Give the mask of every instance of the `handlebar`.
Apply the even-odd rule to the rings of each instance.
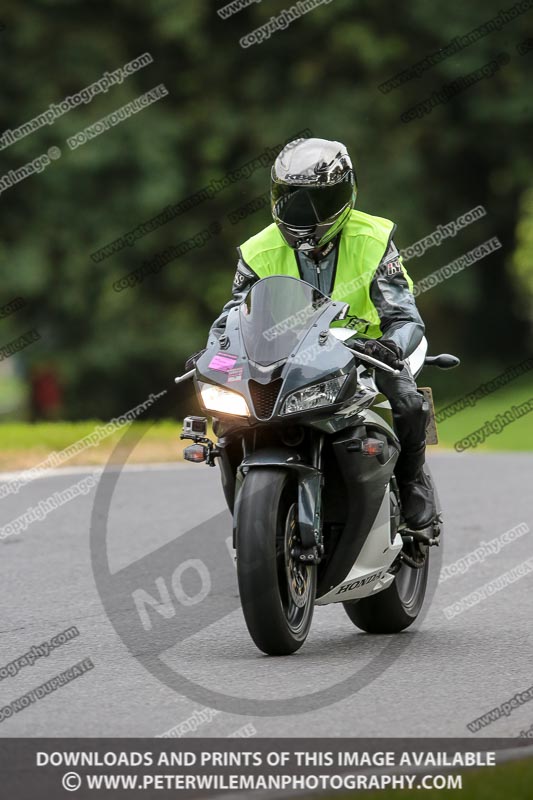
[[[424,363],[427,366],[435,366],[441,369],[451,369],[460,365],[460,359],[453,355],[444,353],[436,356],[426,356]]]
[[[400,375],[400,370],[395,369],[386,363],[374,358],[359,350],[357,347],[345,345],[350,351],[357,355],[358,358],[373,365],[375,367],[395,375]],[[352,341],[352,345],[354,344]]]
[[[360,359],[369,363],[378,368],[395,375],[400,375],[400,370],[395,369],[384,363],[372,357],[358,351],[351,351],[355,352]]]
[[[174,380],[175,383],[178,384],[192,378],[195,373],[195,368],[193,368],[181,376],[176,377]]]

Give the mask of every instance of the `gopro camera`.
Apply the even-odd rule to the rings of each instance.
[[[199,436],[205,436],[207,432],[207,418],[196,416],[189,416],[184,418],[183,427],[183,434],[194,437]]]

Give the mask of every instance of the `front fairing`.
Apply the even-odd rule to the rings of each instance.
[[[333,301],[298,279],[282,276],[274,276],[255,283],[244,304],[231,310],[228,316],[222,348],[219,342],[213,343],[198,362],[196,380],[214,384],[243,395],[246,400],[252,416],[241,419],[245,424],[271,420],[293,422],[303,416],[330,414],[357,391],[357,378],[353,355],[329,330],[331,323],[346,313],[347,305]],[[297,414],[279,416],[286,397],[294,391],[337,377],[347,375],[337,403]],[[274,336],[276,321],[265,304],[269,298],[274,301],[278,314],[285,314],[287,309],[298,315],[298,306],[311,296],[309,291],[313,292],[313,304],[307,314],[300,313],[301,322],[292,325],[289,330]],[[258,396],[271,388],[277,393],[275,403],[265,405],[258,402]],[[283,298],[284,311],[278,307],[283,293],[293,298]],[[275,292],[271,286],[260,286],[276,280]],[[297,299],[297,292],[301,292],[301,301]],[[260,313],[255,310],[259,305]]]

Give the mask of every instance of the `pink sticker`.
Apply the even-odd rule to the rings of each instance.
[[[231,382],[238,381],[242,379],[243,371],[243,367],[231,369],[228,372],[227,382]]]
[[[223,372],[229,372],[237,361],[237,356],[218,352],[212,359],[208,365],[211,369]]]

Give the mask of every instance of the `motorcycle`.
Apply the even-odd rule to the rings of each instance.
[[[342,343],[355,332],[342,326],[350,306],[331,299],[304,281],[285,276],[270,276],[255,283],[240,306],[230,311],[223,337],[211,343],[192,369],[175,382],[193,378],[200,406],[213,420],[216,443],[207,436],[207,417],[186,416],[181,438],[195,442],[183,450],[186,461],[219,464],[225,498],[233,517],[233,534],[239,591],[246,624],[255,645],[268,655],[287,655],[299,650],[308,636],[315,606],[341,602],[351,622],[368,633],[397,633],[414,623],[423,605],[428,575],[430,550],[442,537],[443,525],[440,504],[434,521],[425,531],[410,531],[404,520],[394,469],[400,450],[389,402],[376,388],[374,370],[396,371],[389,365]],[[425,364],[451,369],[460,360],[448,354],[428,358],[426,338],[406,361],[415,378]],[[432,410],[430,390],[423,390]]]

